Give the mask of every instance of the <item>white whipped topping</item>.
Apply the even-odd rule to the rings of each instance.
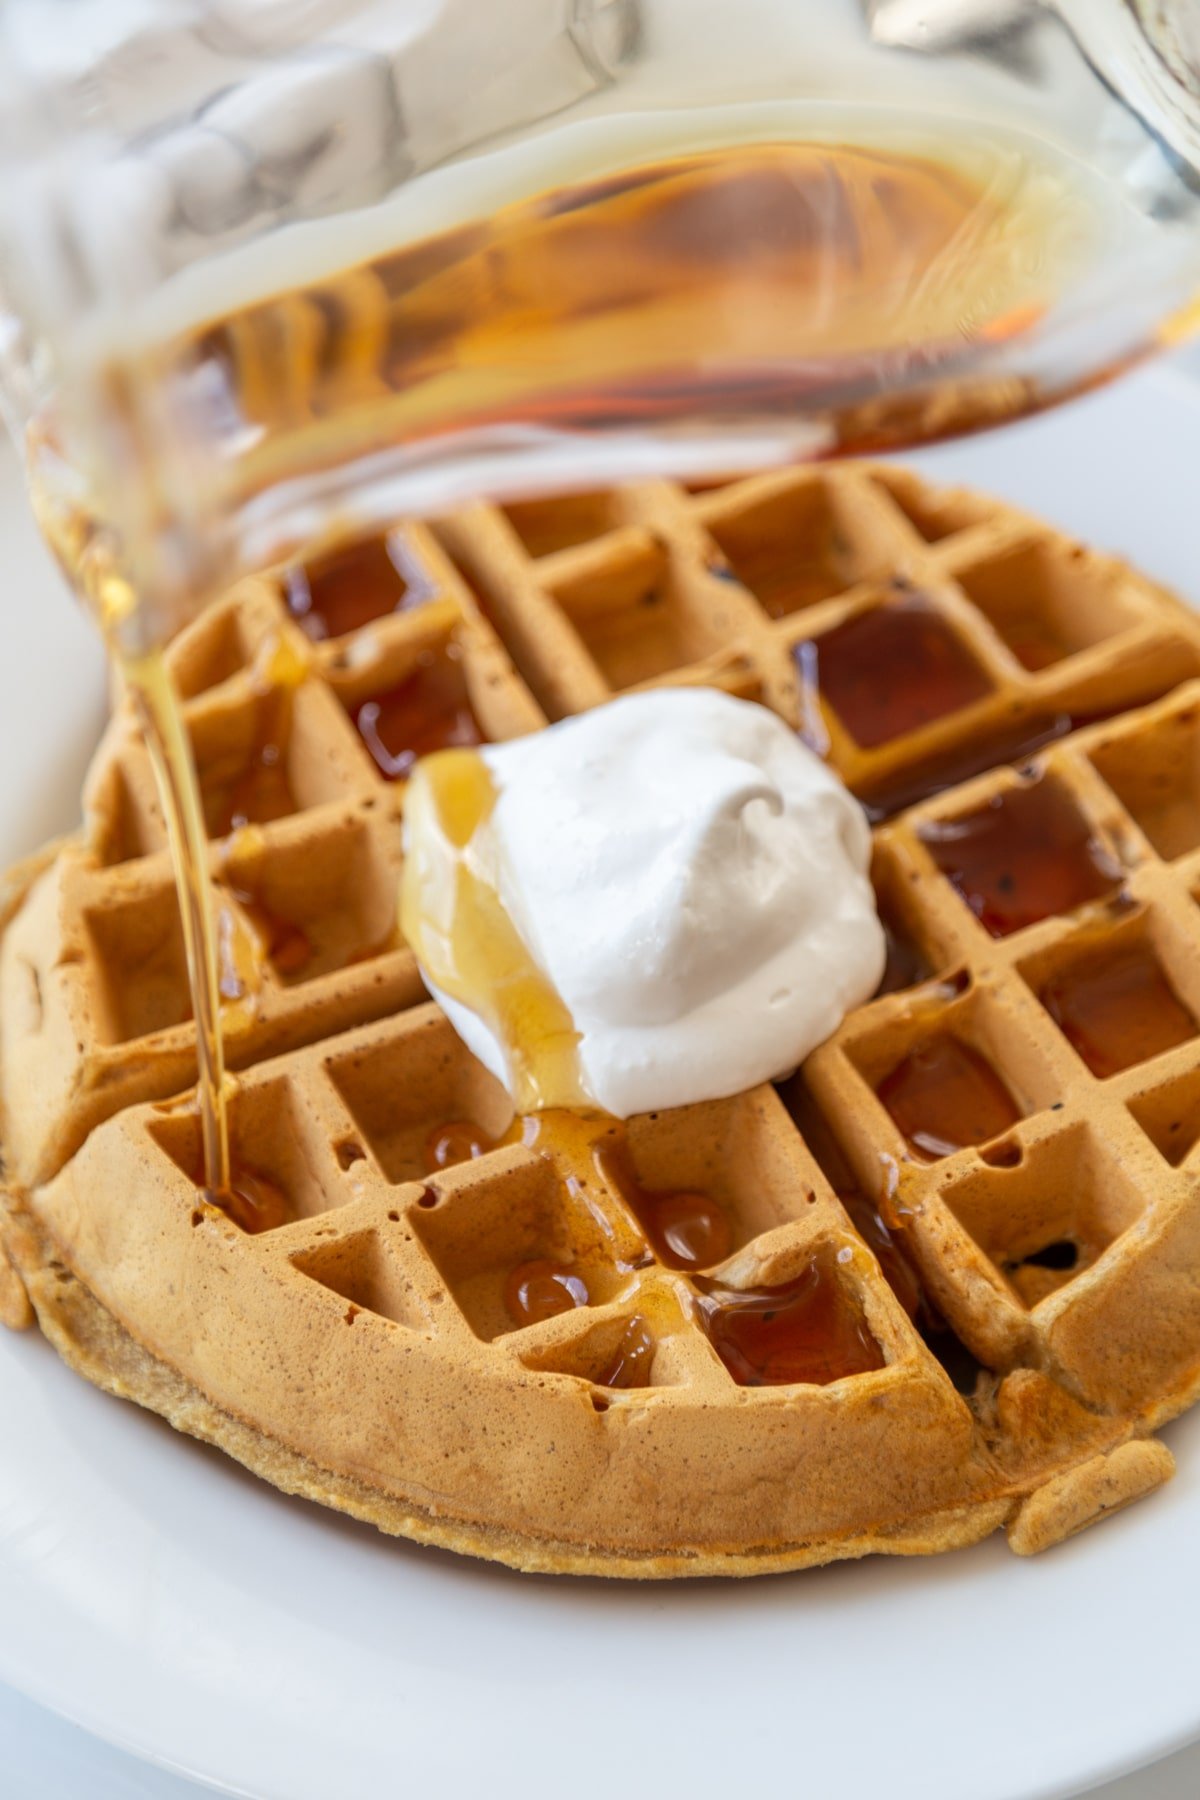
[[[709,689],[666,689],[620,698],[531,736],[481,750],[497,797],[464,852],[472,869],[493,887],[531,958],[562,1000],[579,1035],[577,1066],[584,1098],[618,1116],[723,1097],[790,1071],[877,987],[884,964],[884,940],[868,875],[871,836],[863,812],[842,784],[780,719],[762,707]],[[470,1050],[522,1101],[511,1049],[496,1033],[494,1007],[447,994],[423,967],[427,981]],[[405,812],[410,871],[445,920],[450,850],[419,793]],[[543,1095],[543,1103],[578,1104],[579,1095]]]

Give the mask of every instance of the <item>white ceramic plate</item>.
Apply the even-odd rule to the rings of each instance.
[[[1200,1616],[1200,1411],[1168,1433],[1181,1473],[1164,1493],[1039,1561],[1019,1562],[998,1541],[939,1561],[875,1562],[753,1582],[649,1587],[525,1578],[403,1545],[278,1494],[151,1417],[99,1395],[67,1372],[39,1337],[0,1335],[0,1677],[100,1734],[157,1761],[256,1800],[339,1800],[363,1787],[382,1794],[595,1795],[663,1789],[701,1800],[753,1792],[902,1800],[1041,1800],[1080,1791],[1200,1735],[1194,1620]],[[1200,601],[1200,392],[1167,370],[992,440],[944,448],[918,459],[934,474],[983,484],[1131,557]],[[101,714],[103,679],[94,647],[21,519],[11,468],[0,488],[8,653],[0,666],[0,850],[7,859],[70,821],[81,763]]]

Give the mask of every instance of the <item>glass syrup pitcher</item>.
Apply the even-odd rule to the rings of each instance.
[[[3,391],[46,508],[82,509],[117,534],[137,598],[122,626],[139,648],[159,642],[237,570],[269,563],[334,526],[442,506],[476,491],[510,494],[669,469],[687,475],[929,438],[1017,416],[1083,389],[1196,326],[1200,289],[1200,5],[1102,0],[594,0],[104,0],[66,7],[43,0],[9,0],[0,12],[5,169],[0,217]]]

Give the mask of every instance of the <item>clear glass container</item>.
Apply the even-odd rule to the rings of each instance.
[[[137,598],[120,623],[134,648],[160,642],[238,569],[263,565],[348,524],[441,508],[474,491],[511,494],[670,470],[685,476],[918,440],[1003,421],[1082,390],[1200,324],[1200,6],[1120,0],[523,0],[8,0],[0,14],[2,391],[48,528],[67,555],[99,531],[116,544]]]

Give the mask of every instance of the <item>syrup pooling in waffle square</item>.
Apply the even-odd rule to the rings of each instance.
[[[785,1246],[798,1215],[809,1241],[820,1176],[794,1166],[792,1129],[768,1093],[633,1121],[625,1128],[553,1117],[508,1129],[506,1095],[465,1050],[438,1013],[410,1014],[405,1032],[326,1060],[326,1070],[352,1115],[359,1145],[389,1182],[421,1181],[415,1229],[475,1332],[489,1341],[578,1309],[619,1305],[627,1359],[602,1386],[650,1386],[649,1317],[667,1311],[677,1337],[689,1318],[722,1338],[733,1293],[712,1276],[751,1244]],[[744,1353],[740,1379],[766,1384],[772,1352],[798,1368],[799,1341],[787,1361],[789,1299],[800,1317],[790,1325],[796,1340],[806,1316],[820,1314],[832,1332],[844,1313],[851,1359],[874,1355],[859,1331],[855,1306],[817,1251],[796,1279],[802,1292],[784,1295],[784,1318],[759,1352],[763,1367],[755,1376]],[[500,1188],[487,1204],[433,1204],[439,1172],[468,1164],[476,1181],[505,1168]],[[531,1150],[540,1169],[532,1194],[510,1170],[529,1166]],[[696,1277],[701,1285],[662,1279],[665,1272]],[[765,1289],[768,1312],[780,1304],[776,1286]]]
[[[212,867],[230,924],[227,1004],[235,1181],[261,1201],[230,1217],[196,1198],[197,1140],[193,1048],[160,814],[129,720],[116,722],[92,773],[89,839],[44,873],[3,940],[5,1093],[34,1099],[8,1146],[48,1232],[73,1233],[72,1257],[117,1319],[168,1284],[193,1296],[191,1317],[158,1316],[154,1352],[324,1471],[350,1471],[407,1509],[396,1528],[455,1542],[448,1520],[482,1533],[487,1552],[528,1563],[531,1532],[576,1567],[653,1554],[680,1568],[697,1552],[772,1567],[892,1543],[912,1529],[925,1548],[964,1540],[1016,1514],[1045,1471],[1118,1450],[1132,1426],[1186,1405],[1200,1332],[1194,1313],[1200,1084],[1199,627],[1151,583],[1004,507],[878,466],[848,466],[688,488],[665,482],[503,508],[482,503],[246,583],[181,639],[171,657],[211,804]],[[512,737],[640,685],[710,683],[772,707],[824,753],[877,817],[873,878],[891,949],[883,986],[784,1088],[628,1122],[512,1121],[507,1098],[423,997],[413,960],[394,932],[404,781],[414,757],[440,744]],[[462,1438],[461,1407],[490,1428],[485,1497]],[[355,1403],[314,1407],[294,1369]],[[118,1190],[130,1198],[115,1220],[89,1197]],[[272,684],[282,645],[300,680]]]
[[[258,1254],[286,1263],[366,1312],[373,1285],[389,1296],[381,1316],[458,1341],[501,1347],[528,1369],[589,1381],[603,1409],[607,1390],[762,1388],[826,1382],[887,1367],[915,1355],[902,1314],[875,1292],[870,1267],[839,1206],[770,1089],[619,1126],[552,1115],[501,1132],[503,1091],[472,1061],[436,1007],[426,1006],[253,1072],[241,1082],[230,1106],[234,1186],[269,1191],[279,1203],[271,1218],[225,1217],[192,1197],[192,1228],[233,1226],[254,1237]],[[187,1101],[146,1108],[143,1123],[157,1152],[159,1180],[187,1194],[161,1159],[194,1183],[200,1148],[195,1110]],[[431,1175],[427,1147],[447,1106],[491,1116],[495,1139],[479,1123],[477,1154]],[[546,1284],[552,1271],[562,1278],[558,1304]],[[402,1119],[386,1102],[402,1095]],[[688,1198],[682,1226],[674,1201]]]
[[[852,1162],[863,1180],[887,1157],[896,1182],[892,1200],[939,1307],[971,1350],[993,1368],[1041,1357],[1059,1362],[1083,1390],[1090,1380],[1078,1343],[1107,1307],[1116,1315],[1139,1285],[1138,1256],[1152,1260],[1195,1201],[1186,1184],[1174,1188],[1146,1147],[1146,1124],[1160,1153],[1188,1140],[1177,1118],[1200,1070],[1197,1040],[1199,913],[1186,878],[1156,857],[1098,771],[1122,769],[1115,746],[1161,732],[1169,741],[1193,702],[1182,694],[1116,725],[1097,725],[1049,751],[1025,773],[1001,770],[927,802],[879,832],[876,857],[921,917],[915,931],[950,977],[870,1004],[810,1060],[809,1077],[827,1111],[839,1113]],[[1005,845],[1004,820],[1015,804],[1020,828]]]

